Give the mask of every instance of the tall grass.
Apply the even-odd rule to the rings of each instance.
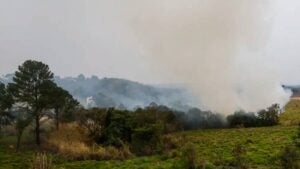
[[[32,168],[33,169],[52,169],[54,168],[52,164],[52,158],[46,154],[44,153],[38,153],[33,157]]]
[[[62,125],[58,131],[55,131],[50,134],[47,142],[44,146],[45,148],[62,156],[70,160],[107,160],[114,159],[123,160],[128,158],[132,156],[132,154],[129,149],[129,146],[124,145],[124,146],[120,148],[110,147],[104,147],[100,145],[95,144],[89,140],[86,139],[89,138],[85,135],[85,131],[76,124],[69,124],[67,125]]]

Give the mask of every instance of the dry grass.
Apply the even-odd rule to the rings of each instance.
[[[46,144],[44,146],[45,148],[62,156],[70,160],[108,160],[112,159],[119,160],[123,160],[128,158],[132,156],[132,154],[127,145],[121,148],[109,147],[104,147],[94,144],[92,144],[90,140],[88,140],[86,136],[85,131],[76,124],[69,124],[61,126],[60,131],[55,131],[50,134]]]
[[[34,156],[32,164],[32,169],[52,169],[54,168],[52,164],[52,158],[46,154],[44,153],[38,153]]]

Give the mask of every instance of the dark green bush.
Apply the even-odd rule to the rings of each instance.
[[[280,160],[282,168],[285,169],[300,169],[300,155],[299,151],[296,146],[290,145],[286,147],[285,148],[280,156]]]
[[[161,124],[153,124],[155,125],[150,125],[142,127],[143,128],[138,128],[133,131],[132,138],[132,142],[131,144],[133,152],[134,152],[138,155],[149,155],[163,151],[162,150],[162,136],[163,128]]]

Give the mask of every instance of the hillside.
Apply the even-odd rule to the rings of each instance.
[[[300,100],[294,99],[292,99],[285,107],[284,111],[280,116],[280,123],[284,125],[298,125],[300,122]]]
[[[143,107],[148,105],[153,102],[170,107],[175,109],[184,111],[191,107],[196,105],[195,97],[188,91],[182,87],[172,87],[174,86],[161,87],[150,85],[148,85],[128,80],[115,78],[106,78],[100,79],[96,76],[88,77],[83,76],[82,74],[77,77],[64,77],[64,78],[57,76],[55,78],[55,82],[60,86],[71,93],[83,106],[88,107],[115,107],[133,109],[137,107]],[[0,77],[0,81],[6,83],[10,82],[12,80],[13,74],[7,74],[7,75]]]

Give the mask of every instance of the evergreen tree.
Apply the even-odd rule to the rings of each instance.
[[[49,97],[47,92],[49,85],[53,83],[53,73],[50,71],[49,66],[41,62],[31,60],[27,60],[20,66],[18,68],[13,79],[13,82],[9,84],[9,89],[12,95],[18,106],[25,107],[29,109],[28,113],[29,113],[31,117],[35,119],[35,128],[36,144],[40,146],[40,119],[44,116],[43,111],[49,107],[50,102],[48,99]]]
[[[0,81],[0,130],[4,125],[8,125],[10,123],[12,119],[12,115],[10,114],[9,110],[12,106],[13,105],[13,101],[11,96],[7,90],[6,86],[2,83]]]

